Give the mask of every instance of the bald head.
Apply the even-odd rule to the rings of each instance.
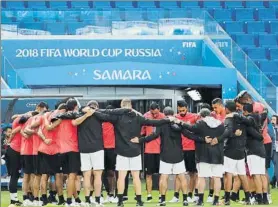
[[[121,102],[121,108],[132,108],[132,103],[130,99],[126,98],[124,98]]]

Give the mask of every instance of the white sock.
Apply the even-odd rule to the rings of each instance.
[[[16,201],[18,201],[17,194],[18,193],[10,193],[10,196],[11,200]]]

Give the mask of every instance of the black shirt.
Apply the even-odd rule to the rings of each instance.
[[[161,139],[161,145],[160,160],[166,163],[170,163],[173,164],[178,163],[183,161],[182,139],[181,135],[182,131],[182,129],[179,125],[170,123],[169,123],[159,127],[157,127],[155,133],[151,134],[148,136],[140,138],[140,143],[144,142],[148,142],[153,140],[159,137],[160,135]]]
[[[135,157],[141,154],[141,148],[140,144],[132,143],[130,140],[135,137],[140,137],[142,125],[148,125],[159,126],[170,122],[170,120],[168,119],[154,120],[148,119],[142,116],[138,115],[133,112],[128,113],[115,115],[111,115],[109,112],[110,117],[108,121],[112,122],[114,126],[115,134],[115,150],[116,154],[127,157]]]

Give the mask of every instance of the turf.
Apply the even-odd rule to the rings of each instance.
[[[125,204],[124,206],[127,207],[135,207],[136,205],[135,201],[134,200],[134,192],[132,186],[130,186],[129,191],[129,199]],[[8,206],[10,201],[9,194],[7,191],[2,191],[1,194],[1,207],[6,207]],[[269,205],[270,206],[278,206],[278,189],[273,189],[271,192],[272,196],[273,204]],[[145,203],[145,206],[147,207],[151,207],[156,206],[156,205],[158,201],[158,193],[159,192],[155,191],[153,193],[153,201],[149,203]],[[167,203],[167,206],[172,207],[181,207],[182,205],[182,203],[174,203],[176,204]],[[168,200],[172,199],[173,193],[173,191],[168,191],[167,195],[166,200]],[[143,200],[146,198],[146,191],[144,190],[142,194]],[[238,203],[234,203],[230,205],[233,206],[243,206],[243,205]],[[22,192],[20,191],[18,192],[20,200],[22,199]],[[80,197],[84,202],[84,196],[82,192],[81,193]],[[116,206],[116,204],[105,204],[105,206]],[[51,206],[55,207],[55,205],[49,204],[46,206],[53,207]],[[211,204],[205,204],[205,206],[211,206]],[[143,189],[145,189],[145,186],[142,186],[142,190]],[[190,204],[189,206],[194,206],[194,204]],[[206,192],[205,197],[206,199],[207,194]],[[181,193],[180,195],[180,199],[182,197]],[[241,194],[241,199],[243,196],[243,194]],[[260,207],[262,207],[261,204]]]

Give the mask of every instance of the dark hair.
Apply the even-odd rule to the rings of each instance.
[[[160,109],[160,108],[158,104],[159,103],[154,102],[153,101],[150,105],[150,110]]]
[[[246,104],[244,104],[243,107],[243,111],[247,111],[248,113],[252,113],[253,111],[253,105],[248,103]]]
[[[206,118],[204,117],[210,116],[211,112],[209,109],[205,108],[201,109],[199,113],[201,117]]]
[[[10,125],[5,126],[2,130],[4,132],[5,132],[9,129],[12,129],[12,126]]]
[[[111,105],[107,105],[106,108],[107,109],[115,109],[115,107]]]
[[[78,105],[76,100],[74,99],[70,99],[66,102],[67,110],[69,111],[73,111],[76,106]]]
[[[57,109],[60,110],[64,110],[62,109],[66,110],[67,109],[67,105],[65,103],[61,103],[58,107]]]
[[[187,102],[185,100],[181,100],[177,102],[177,106],[180,107],[186,107],[187,108],[188,106]]]
[[[225,103],[225,108],[226,108],[231,112],[235,112],[236,110],[236,102],[235,104],[234,100],[227,100]]]
[[[275,115],[271,116],[276,118],[276,124],[278,124],[278,115]]]
[[[95,109],[96,108],[100,107],[99,106],[98,102],[96,100],[92,100],[88,102],[87,105],[88,106]]]
[[[163,112],[165,115],[166,116],[170,115],[174,115],[174,110],[170,107],[168,106],[164,108]]]
[[[218,104],[223,105],[223,102],[221,98],[216,98],[212,100],[212,104],[215,105],[213,104]]]
[[[58,109],[59,105],[64,104],[62,103],[66,104],[66,102],[70,99],[72,98],[68,97],[59,101],[55,104],[55,109]]]
[[[47,103],[45,102],[41,102],[36,106],[42,108],[46,108],[48,110],[49,107]]]
[[[202,109],[206,109],[204,108],[211,110],[211,106],[207,103],[202,103],[200,108]]]

